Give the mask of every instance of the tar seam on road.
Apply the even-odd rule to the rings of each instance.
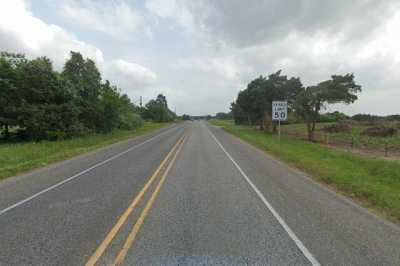
[[[138,233],[154,203],[164,183],[169,172],[173,166],[181,150],[185,143],[186,137],[180,142],[179,148],[176,151],[173,157],[169,163],[158,184],[151,196],[145,207],[140,215],[140,216],[134,225],[125,242],[122,248],[118,254],[114,262],[111,266],[117,266],[121,265],[124,261],[127,255],[129,250],[132,246]]]
[[[6,213],[7,212],[12,210],[19,206],[20,206],[34,199],[43,194],[63,185],[64,184],[71,181],[84,174],[119,157],[139,147],[144,145],[157,138],[165,134],[173,129],[175,129],[175,127],[172,128],[165,131],[155,136],[154,136],[147,140],[131,147],[128,149],[109,158],[86,169],[60,182],[53,185],[34,194],[2,210],[0,210],[0,216]]]
[[[226,150],[211,131],[207,128],[213,139],[231,161],[240,173],[262,201],[264,204],[270,211],[283,228],[288,234],[290,238],[294,241],[297,246],[308,260],[309,260],[312,265],[316,266],[320,266],[320,263],[316,259],[295,234],[286,223],[283,219],[267,200],[261,192],[253,183],[233,158]]]
[[[88,261],[84,266],[94,266],[103,254],[111,242],[125,223],[128,218],[134,210],[145,194],[151,185],[158,176],[162,169],[169,159],[177,149],[179,145],[183,140],[183,137],[181,137],[172,148],[170,151],[160,164],[156,170],[153,174],[139,193],[135,197],[131,204],[129,206],[123,213],[120,217],[117,222],[106,236],[102,242]]]

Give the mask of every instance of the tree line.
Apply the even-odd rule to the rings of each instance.
[[[122,94],[120,89],[106,80],[104,82],[94,61],[83,57],[79,52],[71,52],[70,57],[65,63],[61,72],[55,71],[51,60],[45,57],[41,57],[30,60],[21,54],[2,52],[0,56],[0,130],[3,137],[9,140],[11,133],[19,139],[28,140],[55,140],[96,133],[106,133],[116,129],[131,130],[142,126],[144,119],[160,122],[172,121],[176,117],[168,108],[165,96],[159,95],[156,100],[152,100],[143,108],[134,105],[126,94]]]
[[[322,81],[316,85],[304,87],[299,77],[294,77],[288,78],[279,71],[272,74],[267,77],[261,76],[251,81],[244,90],[240,91],[236,99],[231,105],[231,113],[236,124],[258,125],[263,130],[267,130],[271,128],[276,129],[276,124],[272,120],[272,101],[288,101],[288,112],[305,122],[307,129],[309,140],[313,141],[316,124],[321,116],[320,112],[326,108],[328,104],[341,103],[350,104],[357,100],[357,95],[361,90],[361,86],[355,83],[354,74],[338,75],[332,75],[330,80]]]

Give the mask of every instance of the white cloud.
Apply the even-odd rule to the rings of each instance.
[[[143,23],[143,19],[141,14],[130,6],[124,1],[100,1],[102,2],[91,0],[82,1],[74,0],[67,0],[63,2],[62,9],[62,14],[66,19],[79,26],[111,35],[123,38],[127,38],[127,35],[139,29]],[[144,30],[148,32],[149,28]]]
[[[16,52],[22,52],[32,57],[45,55],[54,60],[56,67],[60,68],[69,54],[70,50],[79,51],[86,56],[91,58],[99,63],[103,63],[103,54],[98,48],[78,40],[73,34],[67,32],[56,25],[47,24],[41,20],[33,16],[26,1],[20,0],[12,1],[0,1],[0,49]]]
[[[185,6],[185,4],[183,1],[175,0],[146,0],[146,8],[151,12],[163,19],[175,19],[180,26],[186,29],[193,29],[193,19],[192,15]]]
[[[13,52],[24,53],[29,57],[47,56],[54,62],[57,69],[60,70],[68,57],[70,51],[78,51],[86,57],[93,59],[103,74],[104,78],[109,79],[111,83],[118,85],[125,92],[131,94],[135,94],[135,90],[140,91],[154,84],[157,80],[157,75],[150,70],[138,64],[122,60],[117,60],[105,61],[101,50],[94,46],[78,40],[75,36],[56,25],[51,25],[35,17],[30,11],[27,2],[22,0],[16,0],[12,1],[0,1],[0,50],[4,50]]]
[[[110,79],[110,81],[115,82],[117,86],[123,88],[124,92],[128,93],[137,92],[143,92],[147,88],[155,85],[157,81],[157,76],[154,72],[147,68],[138,64],[120,59],[116,59],[118,60],[113,60],[105,64],[104,71],[105,79]]]

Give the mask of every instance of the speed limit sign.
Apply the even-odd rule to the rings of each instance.
[[[273,101],[272,104],[272,120],[282,121],[286,121],[287,119],[287,101]]]

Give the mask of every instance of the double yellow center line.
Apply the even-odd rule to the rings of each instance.
[[[182,136],[176,143],[161,163],[142,189],[133,200],[129,207],[124,212],[91,257],[86,264],[86,266],[92,266],[96,264],[104,253],[107,248],[131,215],[154,181],[161,175],[160,180],[151,196],[129,234],[122,248],[111,265],[118,265],[122,264],[140,229],[156,198],[165,180],[184,144],[186,137]]]

